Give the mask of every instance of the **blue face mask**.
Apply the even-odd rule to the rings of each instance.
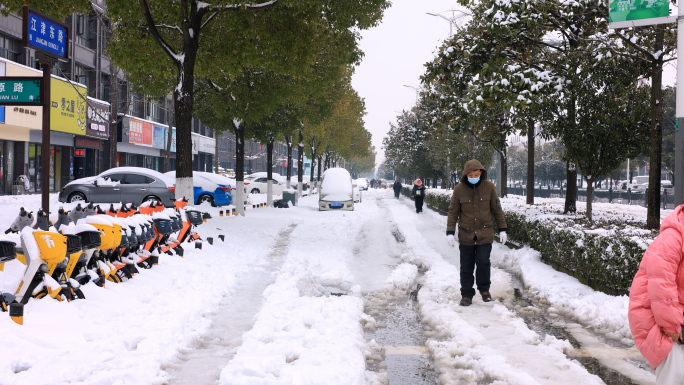
[[[471,178],[469,177],[467,178],[470,183],[474,185],[475,184],[479,182],[480,181],[480,177],[475,178]]]

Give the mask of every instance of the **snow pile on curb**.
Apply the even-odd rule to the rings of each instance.
[[[428,344],[442,383],[473,383],[488,382],[526,385],[539,383],[542,378],[550,383],[563,384],[603,384],[599,378],[590,374],[578,363],[567,358],[565,352],[572,348],[569,342],[559,340],[551,336],[545,336],[544,341],[518,317],[501,304],[496,303],[484,304],[478,301],[466,308],[459,306],[460,294],[459,269],[447,262],[432,248],[428,245],[417,229],[415,221],[411,216],[405,215],[407,207],[396,204],[390,207],[399,229],[405,238],[407,252],[401,257],[407,262],[413,263],[426,270],[422,288],[418,295],[419,306],[422,322],[430,326]],[[495,297],[510,298],[512,290],[509,275],[494,268],[492,274],[492,293]]]
[[[627,316],[629,301],[629,296],[612,296],[596,291],[581,283],[575,278],[555,270],[551,267],[541,262],[539,252],[526,247],[519,250],[512,250],[492,254],[492,263],[496,266],[507,270],[519,276],[528,290],[530,296],[541,302],[550,304],[549,313],[557,313],[591,328],[596,332],[627,345],[635,345],[629,328]]]

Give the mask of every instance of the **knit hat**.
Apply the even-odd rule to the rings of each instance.
[[[420,179],[416,179],[414,182],[414,184],[418,185],[419,186],[423,185],[422,184],[422,181]]]

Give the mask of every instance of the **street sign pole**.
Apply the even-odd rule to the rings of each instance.
[[[22,23],[22,46],[36,50],[36,57],[39,61],[43,70],[43,78],[41,86],[43,114],[41,154],[41,182],[42,210],[48,217],[50,213],[49,205],[50,179],[50,121],[51,99],[51,70],[59,60],[66,61],[69,56],[69,43],[70,39],[69,28],[66,24],[51,18],[25,5],[22,9],[23,18]]]
[[[609,5],[609,28],[626,28],[677,22],[677,48],[679,53],[684,52],[684,5],[678,2],[678,16],[669,16],[669,0],[658,0],[648,3],[637,0],[610,0]],[[680,123],[684,123],[684,90],[684,84],[677,84],[676,93],[675,157],[674,184],[674,193],[673,197],[675,206],[679,205],[684,199],[684,129],[680,132],[679,127]],[[677,81],[684,79],[684,58],[677,61]]]
[[[683,123],[684,115],[684,57],[677,60],[677,75],[676,100],[676,111],[675,115],[676,123],[675,143],[674,188],[674,201],[675,207],[684,201],[684,129],[679,130],[679,126]],[[677,45],[678,53],[684,52],[684,4],[678,4],[677,33]],[[683,84],[679,84],[681,80]]]
[[[49,197],[50,157],[51,156],[50,149],[50,119],[51,99],[50,95],[51,89],[51,71],[58,59],[42,53],[38,51],[37,55],[43,71],[43,78],[41,86],[41,91],[44,96],[43,105],[42,139],[41,148],[41,184],[42,206],[43,212],[49,216]]]

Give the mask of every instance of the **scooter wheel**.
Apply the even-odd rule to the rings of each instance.
[[[74,289],[75,294],[77,298],[81,299],[85,299],[85,297],[83,293],[80,288],[78,289]]]
[[[67,289],[68,290],[62,290],[60,294],[68,301],[66,302],[72,302],[70,301],[74,300],[74,295],[72,295],[71,291]]]

